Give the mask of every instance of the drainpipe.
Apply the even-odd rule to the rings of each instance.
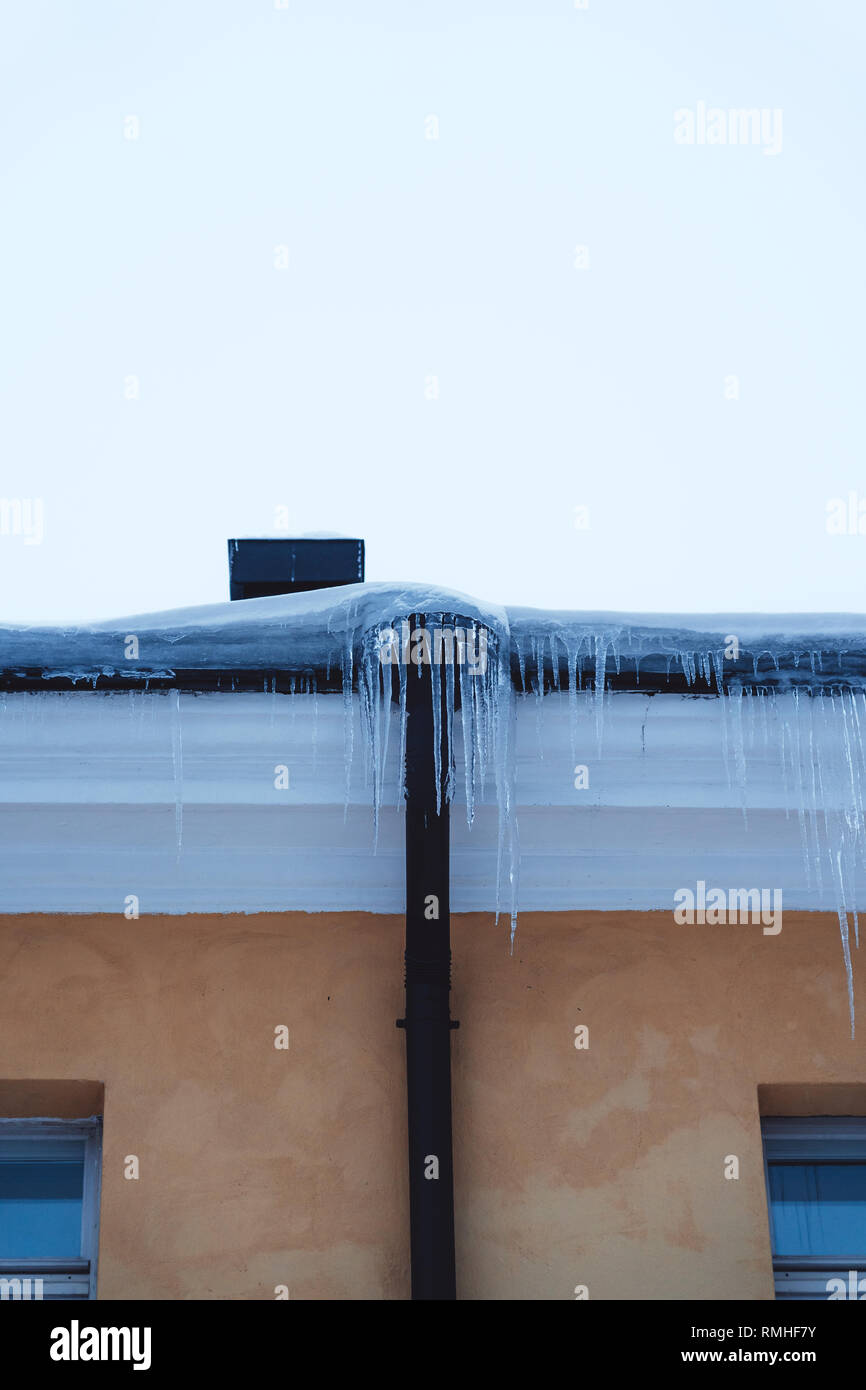
[[[406,780],[406,863],[405,1018],[397,1021],[406,1033],[411,1275],[412,1300],[451,1300],[456,1299],[453,1189],[450,1032],[459,1025],[450,1019],[449,810],[443,793],[447,767],[444,747],[441,761],[440,808],[437,814],[431,666],[409,666],[407,673]]]

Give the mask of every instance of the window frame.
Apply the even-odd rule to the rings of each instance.
[[[866,1116],[773,1116],[761,1118],[761,1129],[768,1222],[776,1299],[827,1299],[826,1283],[829,1277],[849,1275],[854,1265],[858,1279],[866,1275],[866,1236],[862,1254],[857,1256],[809,1255],[784,1254],[778,1251],[770,1179],[770,1167],[788,1165],[802,1166],[841,1165],[849,1164],[866,1168]]]
[[[102,1116],[93,1115],[85,1118],[66,1119],[43,1117],[0,1117],[0,1142],[13,1141],[31,1142],[48,1139],[83,1139],[85,1143],[83,1174],[80,1257],[63,1259],[40,1257],[24,1259],[0,1259],[0,1278],[42,1279],[43,1297],[94,1301],[97,1296],[99,1225],[101,1196]]]

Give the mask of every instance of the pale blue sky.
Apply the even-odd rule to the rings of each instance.
[[[6,3],[0,22],[2,367],[0,373],[0,498],[43,500],[43,543],[0,533],[0,620],[67,621],[227,599],[226,537],[274,531],[277,507],[288,506],[292,532],[331,529],[367,539],[368,578],[432,581],[503,603],[636,610],[866,610],[866,535],[828,535],[826,503],[853,490],[864,500],[864,4],[854,0],[591,0],[586,12],[565,0],[287,0],[99,0],[31,5]],[[697,106],[782,108],[783,150],[676,145],[673,111]],[[589,247],[589,269],[574,269],[575,245]],[[124,380],[139,377],[140,400],[124,400]],[[574,507],[589,507],[589,530],[575,530]],[[274,247],[288,246],[289,269],[274,269]],[[740,400],[724,399],[728,375],[739,377]],[[439,140],[424,139],[427,116],[439,118]],[[139,139],[123,138],[128,116],[140,119]],[[428,376],[439,378],[439,399],[424,399]]]

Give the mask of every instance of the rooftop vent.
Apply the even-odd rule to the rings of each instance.
[[[363,540],[343,537],[303,537],[298,538],[256,539],[232,539],[228,541],[230,598],[237,600],[307,591],[364,582],[365,549]]]

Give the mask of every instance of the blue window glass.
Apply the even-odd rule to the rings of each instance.
[[[861,1257],[866,1249],[866,1164],[771,1164],[769,1168],[769,1181],[775,1251],[776,1256],[819,1255]]]
[[[866,1116],[827,1116],[763,1117],[761,1124],[766,1160],[768,1207],[776,1298],[787,1300],[859,1299],[866,1288]]]
[[[34,1158],[28,1153],[11,1156],[0,1156],[0,1259],[61,1258],[80,1256],[84,1178],[84,1141],[66,1141],[49,1156],[50,1145],[45,1145],[46,1157]]]

